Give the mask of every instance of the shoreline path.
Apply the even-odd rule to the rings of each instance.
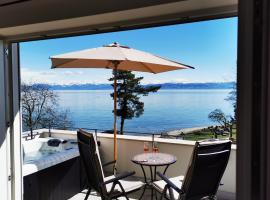
[[[179,136],[181,134],[189,134],[194,132],[199,131],[208,127],[209,126],[203,126],[199,127],[185,128],[182,129],[170,131],[167,132],[166,135],[171,136]]]

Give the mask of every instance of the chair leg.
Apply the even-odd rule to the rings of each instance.
[[[210,195],[209,200],[217,200],[217,198],[214,194],[213,196],[211,196]]]
[[[164,196],[166,199],[166,195],[168,187],[167,184],[161,194],[160,199],[160,200],[164,200],[163,199]]]
[[[161,193],[160,198],[160,200],[164,199],[163,198],[163,193]]]
[[[122,191],[123,195],[126,199],[126,200],[130,200],[129,199],[121,183],[119,181],[118,184],[120,187]]]
[[[168,190],[169,190],[169,194],[170,200],[175,200],[173,191],[171,187],[169,187]]]
[[[91,188],[89,188],[84,199],[85,200],[87,200],[90,194],[91,190]]]

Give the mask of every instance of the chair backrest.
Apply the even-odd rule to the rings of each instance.
[[[77,135],[79,150],[80,154],[86,174],[89,186],[101,194],[102,194],[106,191],[105,187],[101,187],[101,183],[105,182],[104,181],[104,175],[100,158],[99,154],[99,150],[97,144],[95,136],[92,134],[81,129],[77,131]]]
[[[215,196],[217,192],[222,177],[227,165],[229,159],[231,148],[231,141],[226,141],[204,142],[196,142],[191,163],[188,169],[182,186],[182,190],[184,191],[184,199],[191,200],[200,199],[204,197],[208,197]]]

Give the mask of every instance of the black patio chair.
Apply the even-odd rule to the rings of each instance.
[[[122,180],[135,174],[135,172],[129,172],[121,174],[114,176],[114,175],[107,177],[104,176],[103,167],[100,160],[99,151],[96,140],[95,136],[91,133],[89,133],[81,129],[77,133],[78,144],[81,158],[84,166],[87,178],[88,189],[85,198],[87,200],[89,196],[92,189],[96,191],[100,195],[102,200],[108,200],[117,198],[123,196],[129,199],[127,195],[132,192],[139,190],[144,184],[143,182],[139,181],[132,181]],[[106,164],[106,165],[116,163],[113,161]]]
[[[154,182],[154,186],[157,191],[161,193],[161,199],[165,197],[165,198],[173,200],[177,199],[180,200],[195,200],[206,199],[211,200],[216,199],[216,194],[220,184],[221,179],[225,170],[229,159],[231,148],[231,141],[220,141],[196,142],[193,153],[192,159],[186,174],[185,176],[180,176],[172,178],[168,178],[162,174],[158,172],[158,176],[160,176],[162,180]]]

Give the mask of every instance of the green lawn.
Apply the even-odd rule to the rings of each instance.
[[[210,130],[206,129],[204,130],[203,130],[192,133],[184,135],[183,139],[186,140],[198,141],[207,139],[214,138],[214,135]],[[233,136],[232,134],[233,141],[236,141],[236,129],[233,129]],[[229,135],[224,136],[220,135],[218,135],[218,138],[223,139],[229,138]]]

